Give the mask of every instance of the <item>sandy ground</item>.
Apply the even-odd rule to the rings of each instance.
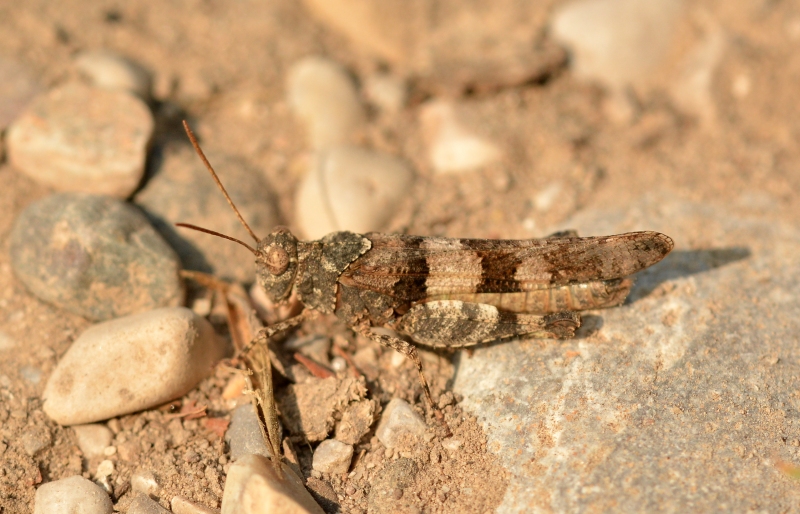
[[[628,205],[646,198],[673,197],[695,204],[726,205],[763,220],[797,224],[800,218],[799,120],[797,86],[800,81],[800,6],[794,2],[707,2],[704,12],[726,30],[726,48],[712,69],[705,103],[693,110],[678,107],[657,79],[631,89],[634,115],[616,119],[608,90],[575,78],[566,63],[554,67],[544,79],[480,91],[456,92],[455,100],[465,121],[502,146],[504,159],[486,169],[455,176],[435,175],[428,161],[426,135],[417,120],[421,103],[444,93],[414,80],[408,105],[392,119],[374,117],[363,137],[364,144],[400,155],[413,164],[419,177],[410,200],[412,207],[401,209],[388,227],[417,234],[459,237],[541,237],[576,212]],[[207,149],[223,149],[262,170],[275,192],[281,219],[292,227],[293,195],[308,154],[303,129],[286,105],[284,90],[286,70],[301,57],[313,54],[329,56],[346,66],[359,81],[387,65],[314,18],[298,2],[180,2],[146,1],[124,6],[115,2],[0,2],[0,57],[21,63],[46,89],[71,77],[73,54],[84,49],[109,48],[129,57],[153,73],[157,129],[153,148],[184,144],[177,120],[184,116],[192,120]],[[50,192],[3,163],[0,167],[0,317],[3,332],[22,344],[0,354],[0,512],[31,512],[36,488],[42,483],[77,474],[92,477],[98,462],[81,458],[73,432],[50,421],[42,411],[40,395],[51,371],[72,342],[91,322],[38,301],[14,278],[9,263],[7,234],[17,212]],[[176,493],[215,509],[220,506],[227,450],[220,438],[188,420],[182,426],[191,433],[181,444],[168,443],[171,423],[166,408],[122,417],[115,424],[115,445],[135,439],[143,450],[126,462],[117,455],[112,497],[124,511],[130,474],[141,467],[151,469],[164,478],[163,506]],[[428,466],[409,487],[423,512],[492,511],[500,502],[505,486],[503,473],[486,449],[486,441],[476,421],[455,405],[446,414],[466,444],[447,466]],[[376,397],[385,402],[394,395],[420,403],[413,366],[393,367],[390,353],[378,348],[381,375],[372,379]],[[376,476],[366,475],[355,481],[355,492],[340,480],[316,486],[318,494],[329,496],[328,510],[366,511],[369,489],[379,487]],[[446,355],[432,355],[425,361],[436,396],[447,389],[453,374]],[[213,405],[229,378],[222,369],[186,397]],[[676,68],[700,37],[697,23],[683,25],[674,59],[662,67],[663,73]],[[368,436],[356,453],[380,469],[391,461]],[[51,444],[32,457],[19,444],[24,433],[44,431]],[[482,489],[486,494],[468,504],[457,494],[439,494],[443,483]],[[690,235],[681,239],[685,249],[713,247],[713,236]],[[302,448],[298,456],[301,468],[310,476],[310,452]],[[335,332],[342,328],[322,323],[302,329]],[[189,447],[200,454],[201,471],[195,459],[183,459]],[[554,203],[539,195],[556,189]],[[180,479],[190,473],[205,478],[188,482]],[[426,449],[408,448],[411,457]]]

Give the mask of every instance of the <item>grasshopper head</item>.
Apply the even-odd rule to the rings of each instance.
[[[259,242],[256,251],[256,262],[258,279],[261,286],[272,301],[277,302],[285,301],[290,296],[297,269],[297,240],[286,227],[279,227]]]

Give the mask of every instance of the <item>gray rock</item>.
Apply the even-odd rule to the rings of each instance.
[[[169,511],[147,496],[143,494],[138,494],[130,504],[126,513],[127,514],[169,514]]]
[[[78,441],[78,445],[82,452],[84,457],[88,459],[95,457],[103,456],[105,448],[110,446],[113,436],[112,432],[107,426],[100,424],[89,424],[85,425],[79,425],[72,427]]]
[[[302,482],[286,464],[280,463],[281,471],[279,475],[275,467],[265,456],[251,455],[242,458],[231,466],[227,474],[221,509],[222,514],[254,514],[266,512],[275,513],[323,513],[306,489]]]
[[[336,146],[315,153],[309,170],[302,180],[297,192],[295,217],[304,235],[311,239],[317,239],[333,231],[346,230],[362,233],[378,230],[386,224],[404,198],[409,195],[414,179],[412,171],[405,162],[389,155],[352,146]]]
[[[314,451],[313,456],[312,466],[314,470],[324,473],[333,474],[341,474],[346,473],[349,469],[354,450],[352,445],[348,444],[332,439],[328,439],[321,442]]]
[[[83,332],[59,362],[48,381],[43,394],[45,412],[58,423],[68,425],[94,422],[156,406],[183,395],[210,373],[218,360],[223,357],[225,350],[224,342],[218,338],[210,324],[187,309],[181,307],[160,309],[98,324]]]
[[[9,160],[13,166],[40,183],[59,190],[104,194],[125,198],[135,190],[143,176],[147,151],[154,128],[153,118],[147,106],[138,98],[125,92],[108,90],[70,83],[56,89],[32,101],[25,112],[9,127],[6,139]]]
[[[221,240],[210,235],[174,226],[177,222],[189,223],[237,238],[252,245],[252,239],[240,223],[199,158],[191,148],[184,146],[178,149],[167,147],[155,175],[135,198],[135,202],[143,208],[156,228],[179,254],[185,268],[214,274],[220,277],[245,282],[252,282],[254,275],[254,259],[252,254],[235,243]],[[220,152],[208,151],[207,157],[218,173],[226,189],[244,218],[259,237],[265,237],[278,223],[273,194],[259,171],[243,160]]]
[[[405,401],[398,398],[393,398],[385,408],[378,426],[376,430],[376,435],[380,442],[388,448],[392,448],[398,445],[404,438],[411,437],[419,437],[423,435],[427,427],[423,418]]]
[[[61,193],[43,199],[28,206],[16,220],[10,236],[11,265],[18,279],[36,296],[63,309],[93,320],[103,320],[160,307],[180,305],[183,298],[183,289],[178,273],[180,265],[176,255],[136,208],[113,198],[76,193]]]
[[[800,328],[800,304],[796,301],[800,278],[796,257],[800,252],[800,231],[796,226],[737,215],[722,208],[682,202],[655,194],[627,211],[587,211],[558,228],[574,228],[584,235],[615,233],[638,229],[657,229],[676,238],[676,249],[659,264],[640,274],[627,304],[587,316],[577,339],[566,341],[521,341],[476,348],[473,357],[458,360],[454,390],[464,395],[463,407],[474,414],[487,432],[487,445],[510,473],[510,480],[500,512],[523,512],[533,503],[545,510],[569,512],[613,509],[620,512],[663,511],[747,511],[759,497],[759,508],[768,511],[792,510],[797,500],[796,485],[772,468],[775,459],[796,460],[796,453],[785,441],[796,437],[800,423],[796,392],[800,386],[800,363],[796,358]]]
[[[233,412],[231,418],[231,423],[225,434],[225,439],[230,448],[230,457],[233,462],[246,455],[255,454],[270,457],[271,453],[264,440],[255,408],[254,404],[244,404],[237,407]]]
[[[78,512],[82,514],[111,514],[114,509],[110,498],[102,488],[90,481],[80,476],[73,476],[42,485],[37,490],[35,496],[34,514],[72,514]]]

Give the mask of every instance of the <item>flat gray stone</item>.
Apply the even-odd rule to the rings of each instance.
[[[532,506],[557,512],[608,511],[747,511],[756,505],[765,511],[791,511],[800,499],[797,485],[774,468],[774,458],[797,462],[797,449],[790,444],[800,433],[800,411],[796,392],[800,387],[800,307],[796,301],[800,280],[800,230],[795,226],[739,216],[724,210],[653,196],[627,211],[587,212],[558,228],[575,228],[583,235],[598,235],[641,229],[659,230],[674,237],[677,248],[659,264],[640,274],[627,304],[587,315],[576,340],[506,342],[476,349],[473,357],[459,356],[454,390],[464,395],[463,407],[474,414],[487,432],[489,450],[497,455],[511,476],[500,512],[528,512]]]
[[[244,404],[237,407],[232,413],[230,426],[225,435],[225,439],[230,448],[230,457],[233,462],[243,456],[253,454],[261,455],[265,457],[270,457],[271,453],[264,440],[255,408],[253,404]]]

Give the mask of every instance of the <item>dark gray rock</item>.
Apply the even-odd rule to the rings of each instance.
[[[190,147],[167,148],[156,174],[135,198],[135,202],[143,208],[157,229],[179,254],[185,268],[214,274],[220,277],[245,282],[252,282],[255,276],[254,255],[235,243],[189,229],[174,227],[177,222],[189,223],[234,237],[254,246],[254,241],[241,225],[201,161]],[[258,171],[241,159],[221,153],[210,151],[207,156],[243,217],[258,236],[263,238],[278,224],[272,192]]]
[[[183,299],[183,288],[178,273],[180,265],[176,254],[149,224],[145,216],[133,206],[112,198],[78,193],[63,193],[50,196],[32,204],[22,212],[16,221],[10,235],[11,265],[18,279],[36,296],[63,309],[93,320],[104,320],[161,307],[180,305]]]

